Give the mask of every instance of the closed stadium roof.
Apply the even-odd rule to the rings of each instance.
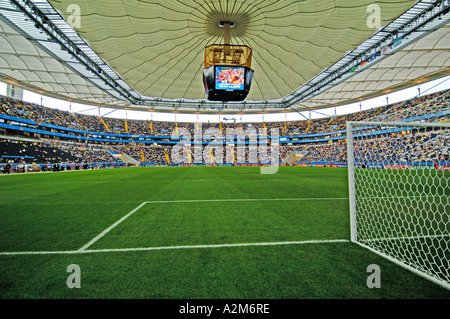
[[[423,1],[400,0],[396,1],[314,0],[262,0],[256,1],[202,0],[164,1],[130,0],[39,0],[2,1],[0,8],[0,76],[24,86],[51,95],[102,106],[148,110],[188,112],[260,112],[301,111],[341,105],[376,96],[450,74],[450,27],[449,0]],[[245,102],[224,103],[207,101],[202,80],[205,46],[223,43],[223,29],[219,25],[221,21],[232,21],[231,44],[246,45],[253,49],[252,68],[255,74],[250,92]]]

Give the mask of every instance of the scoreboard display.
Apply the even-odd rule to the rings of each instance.
[[[253,70],[247,67],[225,66],[212,66],[208,68],[205,68],[203,72],[203,80],[207,97],[208,100],[215,101],[221,101],[225,102],[232,101],[243,101],[247,96],[249,92],[253,75]]]
[[[245,67],[235,67],[215,66],[215,89],[220,90],[244,90]]]

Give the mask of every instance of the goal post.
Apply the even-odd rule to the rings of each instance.
[[[450,123],[390,122],[347,122],[347,144],[351,241],[360,245],[443,287],[450,290]]]

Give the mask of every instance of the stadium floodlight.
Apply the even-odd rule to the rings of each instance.
[[[388,122],[347,122],[348,167],[350,202],[351,240],[356,243],[450,290],[450,183],[450,123]]]

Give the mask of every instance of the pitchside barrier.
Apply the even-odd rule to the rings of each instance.
[[[38,172],[42,172],[53,171],[54,164],[30,164],[10,163],[10,172],[13,173]],[[92,163],[88,163],[87,169],[93,169],[112,168],[125,167],[127,163],[109,162],[96,162]],[[64,163],[59,165],[59,171],[65,171],[82,170],[84,169],[83,164],[76,164],[70,163],[68,164]],[[0,166],[0,173],[5,173],[5,168],[6,164],[2,163]]]

